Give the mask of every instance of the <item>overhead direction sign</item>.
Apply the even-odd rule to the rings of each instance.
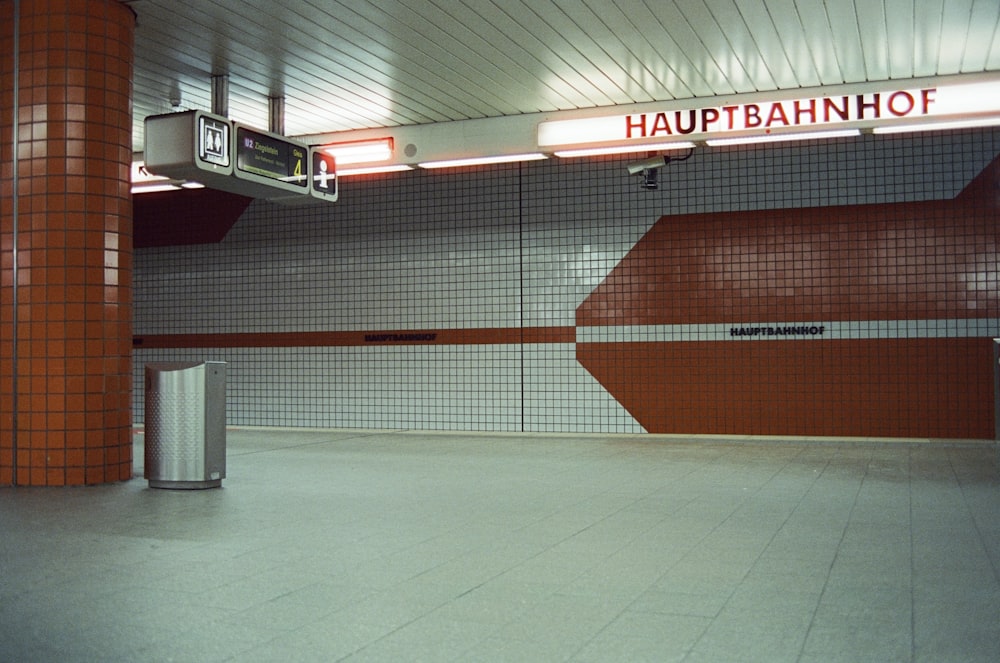
[[[312,174],[312,156],[308,145],[277,134],[261,131],[232,122],[223,117],[196,110],[146,117],[145,125],[144,163],[148,172],[176,180],[200,183],[207,187],[241,195],[289,204],[307,203],[321,200],[331,202],[337,199],[335,163],[333,157],[328,155],[324,171],[318,175],[314,184]]]
[[[309,149],[306,145],[276,134],[257,130],[235,123],[235,149],[236,161],[234,175],[238,178],[270,185],[282,190],[308,196],[309,188],[309,166],[308,157]]]

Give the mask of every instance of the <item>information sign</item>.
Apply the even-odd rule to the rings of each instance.
[[[312,174],[312,196],[332,202],[337,200],[338,194],[338,180],[336,172],[336,161],[334,156],[318,149],[311,148]]]
[[[337,182],[333,155],[327,155],[323,165],[317,167],[317,177],[312,179],[313,157],[309,146],[277,134],[257,130],[234,123],[225,118],[200,111],[186,111],[146,117],[144,124],[145,131],[144,156],[146,169],[151,173],[178,180],[197,182],[207,187],[245,196],[270,200],[284,204],[303,204],[320,200],[336,202]]]
[[[237,124],[235,145],[236,159],[236,173],[238,177],[250,176],[249,179],[269,180],[290,186],[281,187],[291,191],[300,190],[304,194],[308,194],[308,147],[277,135],[255,131]]]

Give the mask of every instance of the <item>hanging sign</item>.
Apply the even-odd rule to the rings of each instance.
[[[255,130],[235,124],[235,149],[236,161],[234,175],[238,178],[269,184],[278,188],[307,195],[309,182],[308,171],[308,146],[279,135]]]
[[[737,102],[720,105],[668,109],[602,117],[546,121],[538,126],[539,147],[585,146],[590,144],[705,139],[735,135],[766,134],[773,132],[806,132],[843,127],[864,128],[927,120],[972,118],[1000,114],[1000,82],[932,86],[910,89],[894,89],[858,94],[844,94],[795,99]]]

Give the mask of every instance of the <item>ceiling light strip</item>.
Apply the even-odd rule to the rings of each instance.
[[[676,141],[672,142],[639,145],[632,144],[607,147],[583,148],[578,149],[560,150],[553,152],[556,157],[565,158],[583,157],[635,153],[647,151],[662,151],[691,149],[695,147],[695,143],[687,141]]]
[[[165,182],[135,185],[131,187],[131,194],[140,194],[180,190],[182,188],[179,185],[170,181]]]
[[[337,177],[348,177],[360,175],[387,173],[414,170],[413,166],[405,164],[349,168],[342,169],[338,167],[337,172]]]
[[[473,166],[538,160],[542,160],[548,157],[542,153],[526,153],[524,154],[500,155],[483,157],[463,158],[447,160],[424,162],[418,164],[419,168],[430,169]]]
[[[789,133],[756,135],[710,139],[705,141],[708,146],[722,146],[790,141],[810,140],[860,136],[861,132],[857,128],[847,130],[839,130],[797,133]]]
[[[879,134],[888,134],[959,129],[995,126],[1000,125],[1000,117],[991,117],[989,118],[982,118],[902,125],[889,125],[872,128],[872,133]]]

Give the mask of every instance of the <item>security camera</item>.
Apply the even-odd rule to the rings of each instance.
[[[630,175],[640,175],[642,179],[641,188],[648,190],[654,190],[658,189],[658,173],[660,168],[665,166],[672,161],[683,161],[688,159],[693,155],[694,149],[690,147],[687,153],[684,157],[673,157],[661,155],[654,155],[650,152],[646,159],[627,164],[626,167]]]
[[[629,163],[626,167],[630,175],[637,175],[647,170],[653,170],[665,166],[669,159],[662,155],[658,155],[639,161]]]

